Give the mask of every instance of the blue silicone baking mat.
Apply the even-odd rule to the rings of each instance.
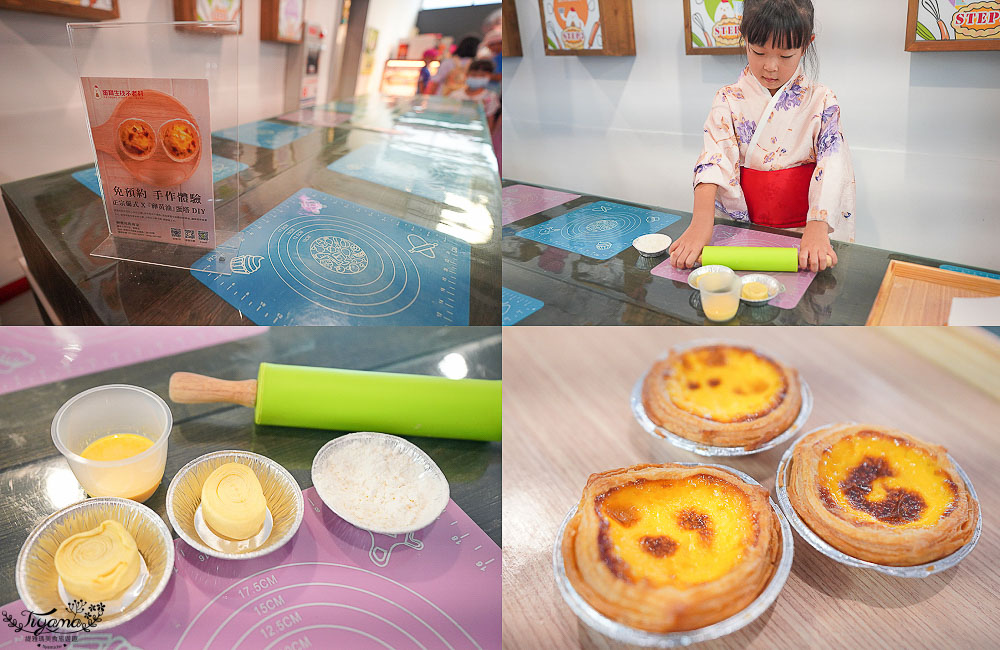
[[[233,275],[223,276],[199,271],[216,268],[216,251],[202,258],[191,272],[196,278],[254,322],[261,325],[468,325],[469,311],[470,245],[461,240],[309,188],[301,189],[242,231],[243,239],[238,256],[229,261]]]
[[[219,156],[213,154],[212,159],[213,183],[217,182],[243,170],[248,168],[249,165]],[[96,166],[92,166],[87,168],[73,173],[72,177],[96,194],[100,196],[100,182]]]
[[[517,236],[597,259],[607,260],[629,247],[634,239],[639,236],[660,231],[679,220],[680,216],[607,201],[600,201],[576,209],[542,223],[516,232]]]
[[[247,164],[212,154],[212,160],[213,182],[218,182],[248,168]]]
[[[470,165],[466,158],[448,156],[447,152],[418,142],[398,139],[364,145],[333,162],[327,168],[335,172],[427,198],[433,201],[449,203],[449,194],[471,195],[473,182],[478,178],[494,181],[495,171],[481,165]]]
[[[277,149],[311,133],[317,129],[311,127],[268,121],[260,121],[251,123],[240,125],[237,133],[237,126],[213,132],[215,136],[256,146]]]
[[[537,299],[504,287],[502,287],[501,307],[502,321],[502,325],[512,325],[520,321],[543,307],[544,303]]]

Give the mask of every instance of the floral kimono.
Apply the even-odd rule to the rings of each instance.
[[[800,66],[795,75],[773,95],[752,75],[747,65],[736,84],[718,90],[704,129],[704,149],[694,170],[694,185],[709,183],[718,185],[716,211],[734,220],[775,227],[800,229],[809,221],[819,220],[828,223],[831,239],[854,241],[855,180],[849,150],[840,128],[840,108],[837,98],[829,89],[806,78]]]

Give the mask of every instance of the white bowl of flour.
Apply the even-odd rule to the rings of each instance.
[[[358,528],[388,535],[403,534],[425,528],[436,520],[449,502],[449,484],[440,469],[428,455],[416,446],[400,437],[380,433],[359,432],[342,436],[329,442],[321,448],[314,459],[311,472],[313,484],[322,501],[338,516]]]

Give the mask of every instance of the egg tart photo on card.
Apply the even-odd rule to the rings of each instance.
[[[782,526],[765,489],[717,466],[669,464],[644,464],[590,475],[575,513],[566,524],[559,549],[566,576],[574,591],[603,616],[635,629],[656,633],[693,630],[717,623],[739,612],[756,600],[775,574],[783,552]]]
[[[830,546],[852,557],[876,564],[903,567],[924,564],[949,556],[973,540],[979,518],[979,506],[965,481],[943,447],[925,442],[896,429],[866,424],[841,424],[822,428],[805,436],[795,444],[787,472],[787,493],[789,502],[806,526]]]
[[[685,440],[715,447],[742,448],[748,452],[756,450],[784,434],[808,415],[808,408],[803,409],[804,391],[797,370],[748,347],[721,343],[676,348],[652,366],[642,382],[641,404],[646,416],[653,424]]]
[[[123,121],[119,126],[117,132],[119,149],[124,155],[133,160],[142,161],[151,157],[154,153],[156,140],[152,127],[144,120],[136,118],[130,118]]]
[[[197,159],[201,149],[200,135],[196,127],[189,121],[182,119],[173,119],[164,123],[160,128],[160,140],[167,156],[175,162],[182,163]]]

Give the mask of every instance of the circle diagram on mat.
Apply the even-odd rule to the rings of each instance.
[[[679,216],[607,201],[600,201],[574,210],[518,232],[518,236],[605,261],[631,246],[631,242],[638,236],[660,231],[680,219]]]
[[[304,562],[275,567],[237,582],[224,594],[233,604],[217,609],[218,599],[194,614],[178,647],[221,648],[283,648],[296,641],[314,643],[320,638],[328,648],[435,648],[478,649],[483,647],[470,632],[429,598],[410,587],[370,569],[335,562]],[[249,589],[245,597],[238,597]]]
[[[256,324],[309,325],[468,325],[471,246],[465,241],[308,188],[300,190],[242,230],[238,254],[223,261],[223,250],[212,252],[197,263],[191,273]],[[217,267],[216,257],[233,271],[228,275],[213,275],[203,272]]]
[[[316,304],[336,312],[363,317],[389,316],[403,311],[417,300],[421,291],[421,274],[406,249],[373,227],[353,219],[324,214],[299,217],[287,221],[271,235],[268,251],[271,262],[281,279],[294,291]]]

